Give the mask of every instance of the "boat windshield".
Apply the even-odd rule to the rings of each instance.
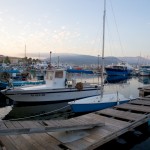
[[[55,74],[55,78],[63,78],[63,71],[56,71]]]
[[[128,67],[122,66],[113,66],[114,69],[126,69]]]

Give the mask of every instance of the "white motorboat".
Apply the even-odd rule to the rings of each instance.
[[[150,76],[150,65],[146,64],[148,65],[141,65],[139,69],[139,75],[142,76]]]
[[[52,70],[47,70],[45,78],[46,82],[47,83],[43,85],[31,86],[27,86],[12,88],[1,90],[2,95],[3,94],[10,99],[16,102],[25,103],[50,103],[65,102],[87,97],[91,96],[95,96],[100,94],[100,87],[95,85],[85,84],[80,82],[78,83],[77,84],[75,80],[67,80],[67,77],[66,70],[62,69],[50,69]]]

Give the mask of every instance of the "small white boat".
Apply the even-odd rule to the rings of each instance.
[[[7,97],[15,101],[15,102],[26,103],[31,103],[29,104],[36,103],[49,103],[66,102],[83,98],[91,96],[95,96],[100,94],[100,88],[99,86],[91,85],[85,85],[82,83],[76,83],[76,81],[74,80],[67,81],[66,78],[67,78],[66,71],[67,70],[61,69],[50,69],[52,70],[47,70],[46,75],[46,80],[45,78],[46,84],[43,85],[29,86],[20,87],[1,90],[1,93]]]
[[[75,113],[83,113],[92,112],[100,110],[107,108],[112,107],[116,105],[126,103],[130,101],[131,100],[127,98],[122,95],[123,94],[117,93],[113,93],[111,94],[104,94],[102,98],[99,94],[99,96],[94,96],[86,98],[80,99],[81,100],[72,101],[68,103],[71,106],[71,110]]]
[[[141,65],[139,69],[139,75],[142,76],[150,76],[150,65]]]

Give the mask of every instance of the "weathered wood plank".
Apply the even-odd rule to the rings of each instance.
[[[60,120],[53,121],[43,121],[47,124],[46,127],[43,123],[43,125],[38,121],[21,121],[15,122],[11,121],[5,121],[5,125],[6,124],[8,128],[6,129],[0,129],[0,135],[4,135],[21,134],[27,134],[36,133],[49,132],[64,131],[77,130],[84,129],[88,129],[92,128],[96,126],[101,126],[105,124],[100,121],[92,122],[89,119],[89,123],[87,122],[78,123],[78,121],[71,119],[69,120],[58,121]]]
[[[101,120],[104,121],[105,125],[109,125],[117,127],[118,129],[128,125],[131,123],[125,121],[119,120],[113,118],[102,116],[97,114],[98,117],[96,118]],[[102,127],[103,127],[103,126],[102,125]]]
[[[101,138],[101,133],[100,131],[108,126],[109,127],[111,126],[105,122],[106,125],[102,127],[101,127],[93,128],[95,129],[89,131],[91,134],[87,137],[83,139],[89,138],[88,139],[88,143],[90,144],[84,144],[84,148],[82,145],[82,149],[90,149],[88,150],[94,149],[111,140],[112,139],[116,138],[117,137],[122,134],[123,134],[131,129],[138,126],[138,125],[142,124],[142,123],[147,121],[147,117],[145,115],[144,117],[140,119],[142,120],[135,121],[134,123],[129,123],[128,125],[126,124],[125,126],[121,126],[121,127],[117,129],[118,128],[114,128],[117,130],[113,132],[114,131],[110,132],[108,130],[108,134],[107,134],[102,137]],[[78,143],[78,141],[74,141],[73,144],[73,146],[78,145],[81,141],[81,139]],[[68,144],[64,144],[66,145],[70,148],[74,148],[72,147],[72,143],[66,143]],[[116,120],[117,123],[118,121],[117,119],[113,119]],[[116,127],[112,125],[111,127]],[[90,136],[95,136],[93,137]],[[105,118],[107,118],[106,116]],[[110,117],[109,119],[111,119]],[[94,140],[95,138],[95,142]],[[115,121],[114,122],[115,124]]]
[[[150,99],[149,101],[143,100],[134,100],[136,101],[131,101],[128,103],[132,104],[145,105],[150,106]]]
[[[137,89],[142,90],[146,90],[144,89],[149,90],[150,90],[150,86],[143,86],[145,87],[140,87]]]
[[[9,129],[15,129],[15,126],[11,123],[13,122],[8,121],[4,121],[5,126]]]
[[[140,100],[144,100],[147,101],[145,100],[150,101],[150,97],[141,97],[137,98]]]
[[[138,120],[146,115],[142,114],[133,113],[125,111],[117,110],[111,108],[107,108],[109,109],[106,109],[96,112],[96,114],[100,114],[109,116],[114,117],[121,118],[122,119],[131,121]]]
[[[150,113],[150,107],[146,106],[141,106],[129,104],[124,104],[115,106],[113,107],[117,108],[122,109],[135,111],[139,112]]]
[[[5,129],[7,129],[7,127],[2,120],[1,122],[0,120],[0,130]]]
[[[55,150],[63,150],[57,145],[61,144],[61,143],[46,133],[42,133],[38,134],[31,134],[29,135],[31,139],[32,139],[38,143],[45,149],[49,149],[52,150],[50,149]]]
[[[17,148],[15,144],[11,139],[9,136],[0,136],[0,140],[2,141],[4,145],[7,150],[16,150]]]
[[[23,126],[25,128],[35,128],[36,126],[33,122],[35,121],[19,121],[17,122],[21,124],[21,126]]]
[[[12,135],[10,136],[9,136],[13,142],[14,142],[16,147],[17,147],[17,149],[27,150],[31,150],[36,149],[36,147],[30,143],[21,135]]]
[[[23,128],[19,122],[17,121],[12,121],[12,125],[13,124],[15,128]]]
[[[84,129],[89,129],[93,128],[97,126],[103,126],[104,124],[103,122],[103,125],[100,121],[100,123],[90,123],[86,125],[87,124],[79,125],[66,126],[56,127],[48,127],[50,126],[45,127],[46,131],[49,132],[65,131],[67,131],[79,130]]]
[[[41,146],[42,145],[38,142],[37,142],[32,138],[28,135],[26,134],[22,134],[23,138],[24,138],[38,150],[45,150],[45,148]]]
[[[122,121],[111,118],[107,119],[109,118],[103,116],[97,115],[98,116],[100,117],[98,118],[105,119],[105,126],[99,127],[97,127],[91,130],[87,130],[89,134],[89,136],[85,137],[82,139],[74,141],[70,143],[65,143],[65,145],[71,149],[76,150],[80,150],[87,149],[89,146],[91,150],[92,148],[93,150],[92,146],[96,143],[100,143],[101,145],[101,141],[105,142],[105,140],[104,139],[109,137],[109,135],[111,135],[118,131],[119,130],[123,129],[124,128],[129,125],[131,124],[123,121]]]

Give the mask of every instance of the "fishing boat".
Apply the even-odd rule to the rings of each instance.
[[[45,81],[43,80],[35,80],[37,81],[33,80],[23,81],[19,80],[15,81],[11,80],[7,82],[5,81],[0,81],[0,89],[3,89],[10,88],[10,86],[14,88],[15,87],[22,87],[26,85],[38,85],[45,84]]]
[[[1,73],[0,76],[0,89],[4,89],[12,87],[15,87],[29,85],[34,85],[45,84],[45,83],[44,79],[40,78],[38,77],[40,76],[35,77],[38,79],[28,79],[28,77],[30,73],[28,72],[22,72],[22,73],[18,70],[7,70],[2,72],[0,72]]]
[[[92,85],[85,83],[77,82],[77,84],[75,79],[69,80],[67,78],[67,73],[65,69],[61,68],[54,68],[49,70],[48,71],[47,69],[45,78],[46,84],[40,85],[18,87],[1,90],[2,95],[3,94],[10,99],[18,103],[27,103],[31,104],[38,103],[48,103],[67,102],[73,100],[74,100],[91,96],[95,96],[100,94],[100,86],[96,85]]]
[[[133,71],[133,67],[127,63],[125,62],[120,62],[122,63],[114,64],[110,65],[105,67],[106,74],[109,76],[121,75],[125,76],[126,75],[131,75]]]
[[[107,108],[114,106],[118,104],[120,104],[128,102],[131,99],[129,99],[125,97],[117,91],[116,93],[104,94],[104,85],[103,80],[104,76],[103,71],[104,73],[104,48],[105,30],[105,24],[106,6],[106,0],[104,0],[104,7],[103,24],[103,43],[102,48],[102,66],[101,83],[101,94],[96,96],[88,97],[90,98],[85,98],[78,100],[73,101],[68,103],[71,107],[71,108],[74,113],[84,113],[96,111]]]

